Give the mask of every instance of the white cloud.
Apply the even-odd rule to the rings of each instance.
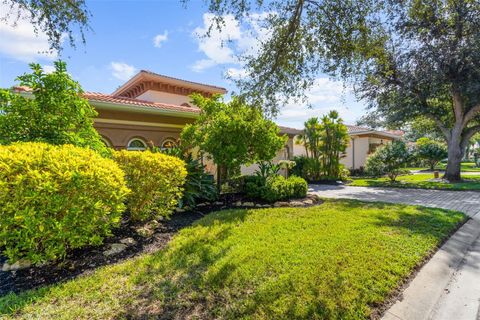
[[[356,109],[360,109],[358,103],[352,99],[350,87],[345,88],[341,82],[334,81],[326,77],[321,77],[316,79],[313,86],[306,93],[307,101],[303,103],[297,103],[292,101],[282,108],[277,119],[278,123],[282,125],[293,127],[301,129],[306,120],[312,117],[320,117],[326,114],[331,110],[337,110],[346,123],[353,123],[358,116]],[[343,98],[351,97],[348,100]]]
[[[245,78],[248,74],[246,70],[241,68],[229,68],[228,70],[227,68],[226,75],[231,79],[236,80],[240,79]]]
[[[47,35],[41,31],[36,35],[33,25],[28,21],[26,12],[20,12],[20,19],[16,21],[18,14],[19,7],[15,6],[10,10],[11,5],[10,2],[0,2],[0,9],[2,19],[8,14],[8,18],[0,23],[0,53],[10,57],[21,61],[30,62],[40,59],[54,60],[57,56],[57,52],[51,52]]]
[[[163,34],[159,34],[154,37],[153,40],[154,47],[160,48],[162,45],[162,43],[166,42],[168,39],[168,32],[166,29]]]
[[[54,66],[50,65],[43,65],[42,67],[45,73],[50,74],[48,73],[52,73],[56,70]]]
[[[200,59],[202,60],[197,60],[191,67],[192,71],[197,72],[201,72],[204,70],[214,66],[217,64],[214,60],[208,59]]]
[[[110,68],[112,71],[112,75],[116,78],[125,81],[129,79],[135,74],[137,70],[135,67],[122,62],[111,62],[110,64]]]
[[[203,16],[203,26],[195,28],[192,35],[198,40],[198,49],[206,55],[207,59],[202,59],[198,61],[193,65],[192,69],[198,72],[218,64],[232,63],[236,62],[234,55],[234,51],[229,47],[227,42],[241,39],[241,32],[239,22],[231,15],[224,16],[224,24],[220,30],[214,26],[210,29],[210,26],[214,25],[215,15],[206,12]]]
[[[239,22],[233,15],[225,15],[220,30],[216,27],[215,20],[216,16],[210,13],[203,14],[203,25],[194,29],[192,34],[198,43],[198,50],[203,53],[206,57],[195,62],[192,67],[193,71],[199,72],[216,65],[227,64],[237,64],[241,65],[241,61],[239,61],[238,56],[244,54],[248,55],[253,54],[259,49],[260,43],[268,38],[269,32],[261,26],[261,21],[267,17],[270,13],[253,14],[244,21],[245,25],[242,26]]]

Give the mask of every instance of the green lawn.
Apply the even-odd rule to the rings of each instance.
[[[341,200],[328,200],[323,205],[307,208],[236,209],[212,213],[178,234],[164,251],[138,257],[116,265],[104,267],[89,275],[61,284],[17,295],[13,294],[0,298],[0,317],[19,319],[118,319],[129,318],[194,319],[366,319],[412,272],[466,217],[461,213],[431,208]]]
[[[348,185],[353,186],[384,187],[414,188],[431,189],[463,190],[480,190],[480,175],[463,175],[463,181],[458,183],[434,182],[429,180],[433,179],[433,173],[427,173],[423,174],[419,174],[405,175],[397,177],[397,181],[392,183],[387,177],[377,178],[354,178]]]
[[[461,165],[461,170],[464,172],[480,172],[480,168],[476,167],[475,163],[473,162],[462,162]],[[436,167],[441,170],[445,170],[446,166],[446,163],[441,163]]]
[[[462,172],[480,172],[480,168],[476,167],[475,163],[471,162],[462,162],[461,167]],[[429,168],[425,167],[410,167],[405,169],[412,171],[429,170]],[[435,170],[445,170],[446,168],[446,163],[440,163],[436,166]]]

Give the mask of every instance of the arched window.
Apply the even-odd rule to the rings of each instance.
[[[171,138],[166,138],[162,143],[161,148],[162,150],[167,149],[169,149],[177,147],[177,143],[176,143],[175,139]]]
[[[147,149],[147,147],[146,143],[142,140],[138,138],[135,138],[130,140],[127,146],[127,150],[134,151],[143,151]]]
[[[104,146],[106,146],[110,148],[112,147],[112,145],[110,141],[106,138],[102,136],[101,137],[102,142],[106,145]]]

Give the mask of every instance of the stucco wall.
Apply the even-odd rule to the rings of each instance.
[[[369,137],[354,137],[350,139],[349,147],[348,145],[346,152],[346,157],[341,159],[341,163],[345,165],[347,169],[353,168],[357,169],[365,165],[366,160],[369,148]]]
[[[130,140],[134,138],[139,138],[147,143],[151,143],[155,146],[160,147],[165,139],[173,138],[178,139],[183,126],[187,123],[194,121],[193,119],[165,116],[138,113],[97,109],[98,115],[94,122],[94,126],[103,138],[109,142],[111,146],[117,149],[126,148]]]
[[[190,101],[191,100],[189,96],[181,95],[170,93],[158,91],[149,90],[137,97],[137,99],[142,100],[144,100],[154,102],[158,102],[170,104],[181,105],[185,103],[191,104]]]
[[[304,156],[306,155],[306,151],[305,148],[303,144],[299,144],[295,143],[296,137],[293,140],[293,156]]]
[[[294,142],[292,137],[289,137],[286,147],[278,151],[276,157],[271,161],[275,163],[276,163],[280,160],[285,160],[292,159],[294,155],[293,150],[294,152]],[[244,175],[253,175],[258,169],[258,165],[256,164],[252,164],[254,165],[246,166],[241,166],[241,174]],[[286,175],[286,170],[282,168],[280,172],[282,175]]]
[[[353,168],[357,169],[365,166],[366,160],[369,154],[369,148],[370,144],[382,144],[387,143],[392,140],[388,138],[381,138],[366,136],[350,136],[350,142],[346,150],[346,157],[341,158],[340,162],[348,169]],[[293,147],[294,152],[294,156],[298,156],[305,155],[305,149],[303,145],[294,144]],[[353,148],[353,139],[355,142],[355,148]],[[353,151],[353,150],[355,150],[355,156]]]
[[[165,139],[171,139],[178,140],[180,133],[180,129],[168,128],[161,128],[138,126],[95,123],[94,126],[103,138],[107,140],[115,149],[122,149],[126,148],[130,140],[137,138],[141,139],[149,145],[160,147]]]

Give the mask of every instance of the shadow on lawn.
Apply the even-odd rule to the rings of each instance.
[[[295,293],[299,286],[296,280],[301,274],[287,277],[275,276],[271,283],[267,282],[247,284],[239,292],[224,290],[237,270],[250,262],[245,259],[230,259],[229,254],[236,244],[232,241],[224,241],[231,237],[237,227],[249,217],[253,210],[237,209],[213,213],[194,223],[191,227],[180,232],[178,237],[170,243],[167,249],[143,258],[136,266],[135,274],[131,275],[137,288],[130,294],[120,297],[115,318],[138,319],[183,319],[190,318],[205,319],[216,318],[221,315],[231,318],[253,315],[260,309],[268,313],[271,308],[280,307],[287,310],[288,318],[298,318],[296,311],[298,300],[290,299],[286,301],[277,299],[287,292]],[[418,207],[417,211],[407,206],[398,205],[400,211],[393,215],[387,210],[392,204],[380,203],[369,203],[353,200],[329,200],[332,202],[341,201],[349,211],[356,213],[367,207],[379,209],[377,213],[368,216],[369,224],[377,225],[382,229],[414,235],[425,235],[435,240],[439,245],[449,233],[453,225],[461,220],[459,215],[440,209]],[[308,282],[302,289],[315,293],[312,300],[302,304],[307,309],[306,314],[319,318],[345,318],[353,315],[342,312],[350,312],[348,307],[326,305],[322,297],[327,292],[321,292],[314,282]],[[323,290],[329,290],[328,294],[338,294],[339,298],[332,299],[339,302],[349,279],[342,278],[342,268],[340,264],[334,264],[335,270],[329,274],[330,282]],[[25,296],[20,305],[16,303],[19,308],[38,300],[47,295],[50,289],[48,287],[34,292],[32,296]],[[360,304],[356,316],[364,315]],[[230,295],[226,301],[225,292]],[[239,302],[237,306],[228,305]],[[373,304],[372,308],[380,307]]]
[[[234,272],[240,265],[226,262],[212,273],[211,266],[226,256],[233,244],[218,246],[219,242],[228,238],[231,234],[233,229],[244,221],[253,212],[245,209],[239,209],[213,213],[194,224],[192,228],[198,227],[199,233],[194,233],[187,237],[181,237],[182,231],[180,235],[181,241],[173,241],[167,250],[151,256],[145,262],[143,269],[135,278],[135,282],[140,288],[141,296],[134,299],[135,303],[128,305],[125,310],[120,316],[130,319],[143,319],[147,318],[164,319],[183,319],[194,315],[200,317],[207,312],[208,299],[215,299],[214,294],[215,290],[221,286],[224,279]]]
[[[176,243],[165,253],[151,258],[147,267],[136,279],[143,292],[141,299],[137,299],[137,303],[131,305],[121,316],[134,319],[143,318],[176,319],[194,318],[207,319],[221,315],[232,319],[256,314],[259,310],[268,313],[270,309],[278,308],[279,298],[286,292],[295,293],[297,284],[295,278],[276,276],[272,283],[266,282],[249,288],[247,283],[241,292],[233,292],[224,290],[237,269],[244,265],[248,265],[249,261],[230,260],[217,264],[220,260],[228,259],[229,252],[235,244],[231,242],[218,246],[219,242],[229,237],[234,227],[249,215],[249,211],[244,210],[240,213],[233,211],[210,217],[196,224],[206,228],[199,237],[190,237],[180,243]],[[461,220],[458,215],[442,209],[420,207],[416,211],[407,206],[397,205],[405,208],[394,216],[388,215],[388,209],[392,204],[380,203],[368,203],[352,200],[338,200],[347,205],[348,209],[353,211],[362,209],[366,206],[379,209],[379,213],[372,215],[371,223],[380,227],[415,235],[431,237],[439,246],[446,237],[454,224]],[[322,300],[323,292],[318,292],[317,297],[304,306],[311,317],[330,318],[341,318],[351,316],[347,308],[338,307],[333,309]],[[346,285],[339,269],[336,273],[331,274],[330,294],[343,294]],[[297,318],[298,301],[293,299],[282,302],[290,318]],[[305,289],[315,293],[318,289],[313,286]],[[232,295],[225,301],[225,294]],[[371,308],[379,308],[379,305],[372,305]],[[231,305],[232,301],[238,305]]]

